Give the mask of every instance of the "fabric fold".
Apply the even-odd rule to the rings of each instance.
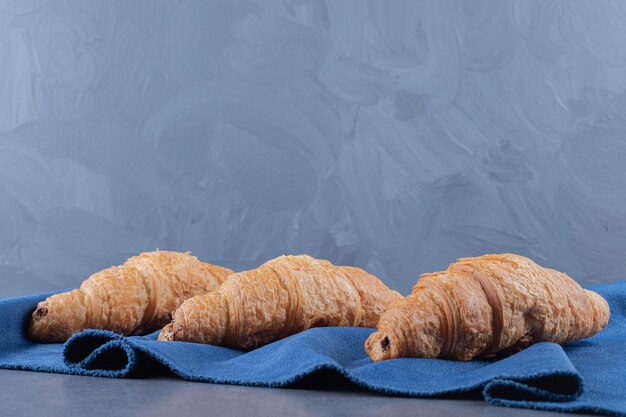
[[[64,345],[63,354],[64,363],[70,368],[80,369],[82,373],[96,376],[117,377],[125,377],[134,369],[137,362],[137,352],[122,336],[112,332],[99,330],[90,330],[72,336]]]

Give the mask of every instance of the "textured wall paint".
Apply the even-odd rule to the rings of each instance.
[[[539,262],[566,271],[583,283],[626,279],[626,3],[605,1],[310,1],[49,1],[1,0],[0,5],[0,284],[5,294],[58,288],[75,285],[95,270],[114,264],[137,252],[156,248],[194,251],[200,258],[242,270],[281,254],[305,252],[337,262],[365,267],[401,291],[408,291],[419,273],[442,268],[457,257],[509,251],[531,256]]]

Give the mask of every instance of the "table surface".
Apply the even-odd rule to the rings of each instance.
[[[144,379],[115,379],[18,371],[0,370],[0,416],[31,416],[44,414],[48,417],[75,415],[86,416],[180,416],[213,415],[222,417],[259,416],[358,416],[445,416],[456,415],[490,417],[514,416],[537,417],[561,416],[564,414],[492,406],[481,400],[435,399],[420,399],[385,396],[351,388],[344,390],[331,390],[291,388],[260,388],[190,382],[175,378],[163,377]]]
[[[310,380],[306,387],[288,388],[261,388],[191,382],[172,377],[158,377],[143,379],[115,379],[22,371],[0,370],[0,417],[9,416],[15,417],[39,415],[50,417],[74,415],[87,416],[150,416],[217,416],[224,417],[288,415],[292,417],[339,416],[374,416],[378,417],[415,416],[439,416],[462,415],[466,417],[540,417],[563,416],[562,412],[556,413],[493,406],[480,399],[422,399],[387,396],[366,391],[353,386],[344,386],[341,380],[331,389],[320,389],[321,383]],[[22,281],[18,287],[0,286],[0,298],[43,292],[41,288],[29,288],[28,281]]]

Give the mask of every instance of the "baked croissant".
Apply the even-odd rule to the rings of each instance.
[[[589,337],[599,332],[607,325],[610,313],[608,303],[597,293],[582,288],[566,274],[539,266],[528,258],[511,254],[503,254],[460,259],[445,271],[423,275],[414,287],[411,295],[392,305],[381,317],[377,331],[366,340],[365,349],[374,361],[403,357],[442,358],[457,360],[469,360],[478,356],[513,353],[537,342],[565,343]]]
[[[255,269],[231,275],[217,291],[194,297],[183,303],[174,313],[173,322],[162,330],[159,340],[175,340],[219,345],[242,349],[254,348],[313,327],[330,326],[349,326],[374,327],[387,304],[402,298],[397,292],[391,290],[376,277],[359,268],[344,266],[336,266],[325,260],[318,260],[306,255],[293,256],[282,256],[269,261]]]
[[[32,315],[28,329],[28,334],[31,339],[42,342],[64,342],[74,333],[87,328],[105,329],[115,331],[127,335],[149,333],[160,328],[171,319],[171,313],[187,298],[214,290],[233,272],[229,269],[205,263],[188,253],[156,251],[141,254],[128,260],[122,265],[109,268],[96,273],[82,283],[79,289],[53,295],[38,304]]]

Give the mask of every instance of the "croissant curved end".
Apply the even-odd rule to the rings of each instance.
[[[160,341],[172,341],[174,340],[173,323],[169,323],[164,327],[163,328],[160,332],[157,340]]]
[[[375,332],[369,336],[365,343],[365,348],[368,354],[372,360],[376,362],[385,360],[393,358],[392,342],[390,338],[386,333],[382,332]]]
[[[37,342],[50,343],[59,343],[64,342],[74,333],[84,329],[86,327],[87,321],[83,300],[84,294],[78,290],[75,290],[58,294],[49,297],[45,300],[39,302],[32,314],[27,329],[27,334],[30,339]]]

